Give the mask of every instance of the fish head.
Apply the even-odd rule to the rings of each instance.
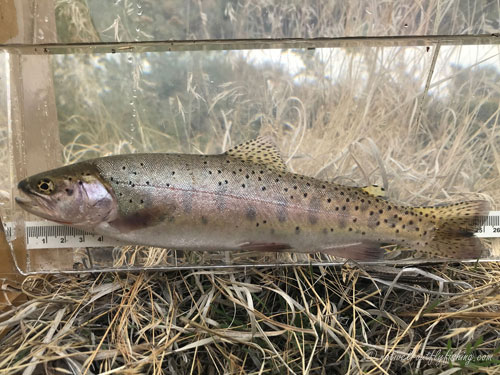
[[[98,170],[91,164],[83,162],[37,174],[21,180],[17,185],[21,195],[15,198],[17,204],[27,211],[43,218],[60,223],[86,228],[91,228],[103,222],[110,221],[116,217],[118,212],[118,204],[113,192],[107,183],[101,179]]]

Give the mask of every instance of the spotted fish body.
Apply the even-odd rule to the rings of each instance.
[[[364,260],[377,259],[381,254],[380,243],[401,244],[432,255],[459,258],[473,258],[480,255],[482,246],[478,239],[472,236],[472,218],[484,215],[488,208],[484,201],[466,202],[451,206],[422,208],[397,205],[374,195],[363,188],[343,186],[288,172],[274,146],[265,139],[258,138],[219,155],[145,154],[120,155],[96,159],[72,165],[31,177],[18,185],[26,193],[43,179],[53,182],[56,191],[63,180],[68,187],[68,179],[90,191],[96,190],[95,186],[103,186],[109,194],[106,198],[97,199],[95,207],[108,207],[99,218],[94,218],[83,225],[52,216],[52,220],[57,220],[88,229],[131,243],[188,250],[228,250],[241,249],[271,251],[322,252],[353,259]],[[51,218],[49,213],[42,217]]]

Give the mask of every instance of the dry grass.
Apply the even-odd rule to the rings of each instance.
[[[0,82],[0,124],[5,124],[0,127],[0,165],[8,167],[9,148],[8,145],[8,129],[7,125],[8,117],[7,100],[5,80],[1,80],[4,82]],[[4,204],[8,197],[9,186],[11,182],[8,173],[2,173],[0,176],[0,204]],[[0,51],[0,78],[7,77],[6,66],[6,60],[7,54]]]
[[[212,270],[203,269],[162,272],[84,273],[76,275],[29,276],[21,287],[31,300],[0,315],[0,373],[68,373],[237,374],[426,373],[499,373],[500,263],[445,263],[406,266],[371,266],[348,263],[338,267],[253,267]],[[481,197],[498,206],[500,198],[499,72],[460,60],[452,71],[450,55],[441,51],[428,94],[425,90],[434,51],[423,48],[356,48],[319,57],[317,52],[297,52],[308,68],[294,76],[276,65],[255,67],[240,52],[131,55],[54,57],[54,70],[64,159],[67,163],[100,155],[144,151],[213,153],[258,134],[273,134],[293,171],[352,185],[378,183],[387,186],[390,198],[412,204],[431,204]],[[409,21],[402,14],[413,14],[407,33],[474,32],[487,30],[492,21],[453,3],[428,1],[422,9],[415,4],[366,9],[355,1],[346,9],[340,2],[321,13],[314,24],[315,1],[283,6],[271,1],[226,4],[225,11],[235,36],[300,36],[306,28],[311,35],[379,34],[388,29],[398,31]],[[219,264],[329,261],[301,256],[210,253],[175,254],[166,250],[129,247],[113,251],[93,250],[94,266]],[[210,11],[213,1],[163,9],[157,13],[167,15],[177,37],[205,37],[217,19]],[[100,38],[146,38],[135,29],[136,15],[125,21],[128,2],[122,1],[119,21]],[[59,0],[59,14],[78,14],[77,29],[90,27],[84,9]],[[88,251],[75,252],[82,265],[88,267]],[[325,15],[339,13],[345,22],[332,23]],[[463,46],[461,56],[473,54],[475,50]],[[100,33],[114,22],[98,24]],[[400,249],[393,249],[389,257],[400,257]],[[372,19],[390,23],[387,29]],[[142,32],[158,35],[144,26]]]
[[[28,277],[21,289],[31,297],[28,302],[3,314],[0,366],[7,373],[123,373],[180,374],[203,373],[248,374],[303,373],[320,374],[343,373],[416,373],[437,374],[449,368],[461,369],[468,373],[495,373],[498,369],[498,331],[500,327],[498,284],[500,268],[497,263],[473,264],[450,264],[401,269],[385,267],[367,268],[348,263],[342,268],[322,267],[264,268],[241,271],[182,271],[163,273],[83,274],[79,276]],[[447,353],[456,357],[451,361],[444,360]],[[480,361],[482,354],[491,360]]]

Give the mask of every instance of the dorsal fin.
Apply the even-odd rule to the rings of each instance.
[[[381,198],[386,198],[386,192],[384,188],[377,185],[368,185],[370,186],[361,187],[360,189],[371,195]]]
[[[272,140],[266,137],[259,137],[233,147],[223,154],[243,161],[249,161],[257,164],[261,164],[274,169],[284,172],[287,170],[279,152]]]

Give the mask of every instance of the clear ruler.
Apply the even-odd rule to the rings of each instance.
[[[102,235],[47,221],[29,221],[25,223],[25,240],[27,249],[61,248],[70,247],[102,247],[123,245],[127,244]],[[14,223],[10,222],[4,224],[7,240],[11,240],[15,238],[15,228]]]
[[[488,216],[484,218],[479,218],[484,220],[482,227],[474,234],[478,237],[489,238],[496,237],[500,237],[500,211],[490,211]]]
[[[53,248],[76,247],[102,247],[126,245],[126,243],[98,234],[46,221],[30,221],[25,223],[25,241],[28,249]],[[500,237],[500,211],[490,211],[488,216],[477,220],[484,221],[482,226],[475,234],[477,237],[488,238]],[[4,223],[7,240],[11,240],[15,238],[15,228],[12,222]]]

